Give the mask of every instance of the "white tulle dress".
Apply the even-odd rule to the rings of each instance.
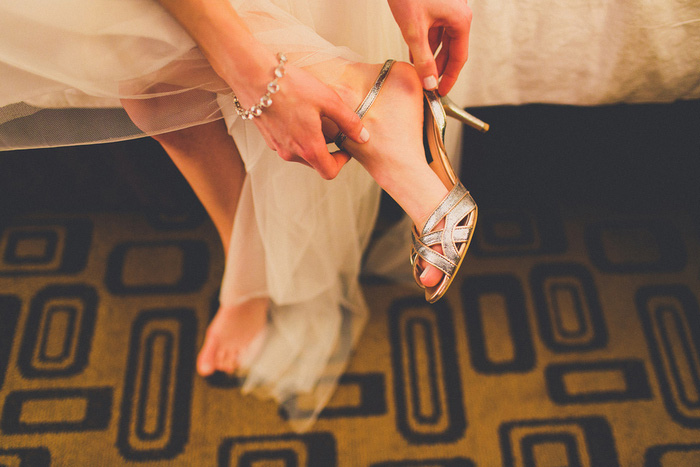
[[[272,303],[266,331],[245,358],[246,375],[242,391],[273,397],[282,405],[296,429],[303,430],[311,424],[330,397],[365,322],[368,311],[358,282],[361,260],[377,215],[379,188],[359,164],[351,160],[332,183],[324,180],[314,171],[299,164],[289,164],[268,148],[254,124],[236,117],[230,89],[213,73],[190,37],[155,0],[28,0],[0,3],[0,77],[0,149],[10,149],[106,142],[164,132],[223,118],[243,157],[247,174],[236,215],[220,296],[222,305],[233,305],[255,297],[269,297]],[[405,58],[406,50],[386,3],[375,0],[332,2],[317,0],[232,0],[233,6],[255,36],[273,52],[284,51],[293,64],[304,67],[339,59],[380,62],[388,58]],[[135,125],[121,106],[125,98],[130,105]]]

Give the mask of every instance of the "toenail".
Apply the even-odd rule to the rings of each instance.
[[[424,281],[426,278],[428,274],[428,268],[426,267],[423,271],[420,276],[421,281]]]

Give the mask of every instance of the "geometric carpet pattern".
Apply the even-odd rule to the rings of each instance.
[[[700,187],[695,166],[700,153],[700,101],[668,105],[573,109],[551,106],[482,109],[476,114],[493,125],[490,133],[477,138],[465,133],[462,179],[480,205],[480,218],[468,257],[445,299],[428,306],[417,288],[365,278],[364,287],[371,315],[334,396],[308,433],[295,434],[274,403],[241,394],[236,378],[196,376],[194,362],[216,302],[224,261],[214,228],[191,196],[176,196],[185,185],[170,162],[146,140],[126,144],[50,150],[46,156],[0,154],[0,466],[315,466],[422,467],[700,466]]]
[[[524,211],[482,209],[479,229],[463,272],[445,300],[428,306],[415,288],[369,282],[364,286],[371,309],[371,319],[333,399],[309,433],[295,434],[272,403],[239,394],[237,381],[217,376],[204,380],[194,373],[194,360],[214,304],[223,261],[212,226],[200,216],[173,218],[126,213],[22,216],[0,230],[0,464],[26,466],[71,465],[147,465],[477,466],[661,466],[700,465],[700,380],[699,235],[682,213],[666,219]]]

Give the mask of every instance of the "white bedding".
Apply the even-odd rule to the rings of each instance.
[[[471,106],[534,103],[593,105],[621,102],[666,102],[682,99],[700,99],[700,0],[470,0],[474,15],[470,40],[470,58],[454,93],[460,103]]]

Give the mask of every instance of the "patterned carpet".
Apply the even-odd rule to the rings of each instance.
[[[466,135],[464,180],[480,204],[480,223],[467,261],[446,299],[428,307],[416,288],[366,278],[365,288],[372,315],[336,394],[310,433],[294,434],[274,404],[240,394],[235,379],[196,377],[193,363],[215,304],[224,261],[214,229],[168,160],[149,142],[0,155],[0,466],[154,465],[285,466],[700,466],[700,195],[694,163],[700,152],[700,101],[670,105],[584,109],[544,106],[481,109],[476,113],[492,124],[491,135]],[[391,220],[395,208],[387,201],[379,228]]]

